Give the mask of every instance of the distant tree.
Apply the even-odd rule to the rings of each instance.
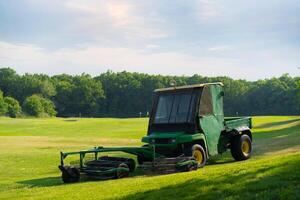
[[[296,83],[297,87],[297,92],[298,102],[300,105],[300,81],[299,79]]]
[[[48,99],[42,97],[39,95],[35,94],[31,96],[26,98],[23,105],[23,109],[27,114],[38,117],[49,116],[54,116],[58,113],[55,111],[55,107],[52,101]]]
[[[141,111],[143,117],[150,111],[152,103],[153,90],[157,88],[169,87],[171,82],[176,82],[177,86],[210,82],[223,82],[225,94],[224,99],[224,111],[226,116],[241,115],[295,115],[300,113],[300,93],[300,77],[292,77],[287,74],[280,76],[282,77],[254,81],[238,80],[223,76],[219,77],[205,77],[200,75],[186,76],[173,76],[151,75],[140,73],[121,72],[115,73],[111,71],[103,73],[96,77],[85,74],[74,76],[65,74],[49,77],[51,76],[40,74],[29,74],[19,75],[13,70],[9,68],[2,68],[0,71],[0,88],[3,92],[3,96],[10,96],[16,99],[23,105],[25,104],[25,99],[37,93],[39,97],[51,100],[54,104],[52,109],[57,110],[57,116],[77,116],[79,115],[89,117],[137,117]],[[49,115],[54,115],[51,109],[46,111],[47,104],[52,105],[49,101],[44,102],[39,100],[35,105],[35,110],[42,106],[42,113]],[[5,108],[4,104],[0,102],[0,114],[4,112]]]
[[[83,116],[97,116],[102,102],[104,98],[104,93],[101,82],[92,78],[90,75],[83,74],[78,76],[73,77],[68,75],[61,75],[53,77],[57,93],[54,98],[54,101],[57,107],[60,116],[78,116],[79,114]]]
[[[42,103],[40,99],[41,99],[41,97],[37,95],[33,95],[31,96],[26,98],[23,104],[23,112],[24,110],[27,114],[38,117],[41,116],[44,112],[43,104]]]
[[[5,104],[6,102],[7,108],[7,112],[8,116],[12,117],[13,118],[17,117],[21,112],[21,106],[20,106],[18,101],[15,99],[11,97],[5,97],[4,100]]]
[[[72,81],[70,82],[66,80],[56,80],[56,89],[57,93],[54,98],[57,110],[60,116],[71,116],[71,115],[75,116],[76,114],[74,112],[72,108],[74,103],[75,103],[72,97],[73,90],[75,86],[73,85]]]
[[[153,81],[147,79],[149,75],[134,73],[130,73],[126,72],[114,73],[109,71],[94,78],[102,82],[106,97],[103,102],[103,106],[100,108],[102,116],[108,116],[131,117],[137,117],[141,111],[145,115],[151,105],[152,90],[154,89],[154,85]]]
[[[101,82],[92,78],[90,75],[83,74],[79,76],[75,76],[73,80],[74,87],[72,91],[72,96],[73,110],[79,113],[83,116],[96,116],[100,108],[101,101],[105,98],[104,93]]]
[[[43,106],[44,112],[47,115],[51,117],[56,116],[57,112],[55,109],[55,107],[52,101],[48,99],[44,98],[41,98],[40,100]]]
[[[0,71],[0,88],[3,92],[5,97],[6,96],[11,95],[11,93],[14,89],[15,85],[15,82],[18,77],[18,76],[14,70],[10,68],[1,68]]]
[[[15,80],[13,85],[14,85],[13,89],[11,92],[11,96],[15,97],[17,99],[21,102],[22,102],[26,99],[25,98],[34,94],[40,94],[44,97],[48,98],[53,97],[56,93],[56,91],[54,85],[49,77],[45,75],[40,75],[36,74],[30,75],[32,74],[26,74],[24,75],[19,77]]]
[[[41,82],[40,85],[40,92],[44,97],[48,98],[52,97],[56,95],[56,89],[54,85],[51,81],[47,80],[45,80]]]
[[[3,93],[0,89],[0,115],[3,115],[7,113],[7,105],[4,101],[3,97]]]

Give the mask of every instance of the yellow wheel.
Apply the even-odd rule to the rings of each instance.
[[[245,140],[243,141],[242,142],[242,150],[243,154],[248,155],[250,152],[250,145],[251,145],[249,140]]]
[[[203,157],[202,153],[198,150],[196,150],[193,152],[193,156],[198,163],[202,163],[203,161]]]
[[[252,153],[252,142],[251,138],[247,135],[245,134],[241,134],[243,135],[238,135],[233,138],[231,142],[231,153],[234,159],[238,161],[246,160],[250,158]]]
[[[192,156],[198,163],[198,167],[203,167],[206,163],[206,154],[202,146],[197,144],[193,146],[192,149]]]

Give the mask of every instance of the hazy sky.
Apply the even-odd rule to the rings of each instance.
[[[97,75],[110,69],[114,71],[134,71],[154,74],[183,75],[199,74],[209,76],[227,75],[236,78],[243,78],[251,80],[268,77],[279,76],[285,72],[297,77],[300,73],[300,0],[206,0],[190,1],[176,0],[168,1],[162,0],[146,1],[138,0],[134,1],[94,0],[0,0],[0,67],[11,67],[20,72],[56,74],[63,73],[77,74],[85,72],[93,75]]]

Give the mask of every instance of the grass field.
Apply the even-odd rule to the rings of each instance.
[[[253,141],[254,147],[253,157],[249,160],[235,163],[228,152],[221,157],[212,159],[207,166],[194,172],[157,176],[136,176],[124,179],[116,180],[83,182],[72,184],[63,184],[60,178],[60,172],[57,167],[59,163],[59,151],[79,150],[101,145],[106,146],[125,146],[141,145],[140,138],[146,133],[147,119],[63,119],[59,118],[47,119],[18,119],[0,118],[0,199],[157,199],[246,199],[300,199],[300,117],[273,116],[275,117],[254,117]]]

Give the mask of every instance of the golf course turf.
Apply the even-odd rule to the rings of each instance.
[[[235,162],[232,158],[229,151],[221,156],[211,158],[205,167],[193,172],[156,176],[145,176],[139,173],[124,179],[101,181],[87,181],[71,184],[63,184],[60,177],[60,172],[58,168],[60,151],[82,150],[96,146],[141,146],[140,138],[146,134],[148,119],[144,118],[126,119],[96,118],[68,118],[20,119],[0,118],[0,199],[130,199],[245,199],[300,199],[300,117],[294,116],[264,116],[262,117],[253,117],[253,155],[249,160],[241,162]]]

